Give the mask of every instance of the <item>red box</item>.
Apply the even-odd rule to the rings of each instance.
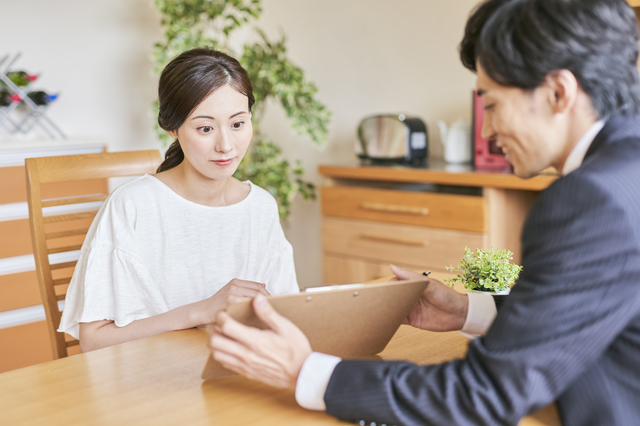
[[[505,157],[500,148],[497,147],[495,139],[488,141],[481,136],[484,114],[484,104],[481,97],[474,90],[473,95],[473,133],[474,155],[474,164],[476,168],[483,169],[487,168],[504,170],[505,169],[511,169],[511,165],[506,161]]]

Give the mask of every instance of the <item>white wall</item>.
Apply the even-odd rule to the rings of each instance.
[[[435,120],[442,119],[449,122],[460,116],[470,117],[470,99],[475,77],[463,68],[458,59],[457,50],[467,16],[479,0],[263,0],[264,14],[258,25],[275,38],[280,28],[288,35],[290,56],[320,88],[319,96],[333,113],[328,147],[321,153],[308,141],[292,133],[282,111],[275,105],[268,109],[262,125],[270,137],[281,144],[286,157],[302,160],[308,179],[320,185],[317,165],[352,162],[355,158],[352,152],[356,126],[368,114],[400,112],[421,117],[427,122],[432,156],[442,156]],[[20,64],[29,71],[42,73],[41,86],[61,93],[60,99],[51,109],[51,117],[70,135],[100,138],[114,151],[159,147],[153,135],[149,106],[155,95],[156,81],[151,75],[150,53],[152,44],[160,37],[159,19],[150,0],[23,0],[2,3],[3,23],[0,27],[0,54],[23,52]],[[321,284],[320,214],[319,203],[297,201],[293,210],[293,217],[284,228],[294,247],[299,281],[303,287]]]
[[[353,143],[358,122],[365,116],[372,114],[402,112],[420,117],[427,122],[431,155],[441,157],[443,152],[435,122],[440,119],[450,122],[461,116],[471,119],[471,94],[476,78],[460,64],[457,50],[468,14],[479,1],[475,0],[304,0],[264,0],[264,15],[259,25],[275,38],[280,27],[288,37],[289,55],[319,87],[319,96],[333,113],[329,143],[324,152],[318,152],[310,143],[292,134],[281,111],[271,107],[264,120],[265,131],[282,145],[287,156],[302,161],[308,179],[319,185],[321,180],[317,173],[317,165],[354,162]],[[285,231],[295,250],[298,275],[301,286],[321,285],[320,204],[299,201],[294,206],[292,218]]]
[[[22,57],[17,65],[30,72],[42,75],[36,87],[60,93],[60,99],[50,108],[50,117],[70,136],[90,136],[105,141],[111,151],[154,148],[158,146],[151,131],[153,121],[149,106],[155,95],[156,83],[151,75],[150,48],[160,35],[159,18],[150,0],[21,0],[3,2],[1,10],[3,25],[0,25],[0,56],[22,52]]]

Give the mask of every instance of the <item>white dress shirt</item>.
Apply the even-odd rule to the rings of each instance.
[[[340,357],[314,352],[307,357],[302,367],[297,381],[295,393],[296,402],[305,409],[325,411],[326,407],[324,397],[330,378],[336,366],[341,361]],[[498,313],[492,296],[478,293],[467,293],[469,306],[467,316],[461,332],[468,337],[476,337],[485,335]],[[562,170],[562,175],[566,175],[577,169],[581,165],[588,150],[595,137],[604,126],[605,120],[599,120],[588,130],[573,148],[566,160]]]

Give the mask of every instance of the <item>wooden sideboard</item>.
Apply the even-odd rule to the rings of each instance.
[[[558,177],[545,175],[526,180],[511,174],[474,171],[471,167],[452,166],[432,160],[428,167],[416,168],[396,166],[321,165],[318,172],[324,177],[321,192],[322,215],[323,281],[324,285],[368,281],[390,274],[389,263],[420,270],[431,270],[443,272],[447,266],[459,264],[464,248],[487,248],[491,245],[498,248],[511,250],[514,254],[514,262],[520,263],[520,235],[525,218],[538,193],[552,183]]]
[[[25,141],[6,142],[0,140],[0,372],[11,370],[51,360],[53,359],[33,258],[28,213],[24,159],[31,157],[66,155],[103,152],[105,148],[104,143],[82,140],[64,141],[45,141],[36,143]],[[105,179],[85,182],[68,182],[60,184],[42,185],[42,194],[47,198],[55,198],[96,193],[106,191],[108,183]],[[71,273],[72,267],[55,271],[62,277]],[[70,225],[66,223],[55,224],[61,232]],[[51,262],[60,263],[75,260],[66,258]],[[83,219],[87,228],[91,223],[91,219]],[[74,244],[70,239],[65,239],[65,243]],[[78,211],[76,206],[71,206],[73,211]]]

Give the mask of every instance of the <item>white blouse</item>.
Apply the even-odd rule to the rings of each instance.
[[[163,313],[181,306],[209,298],[234,278],[265,283],[268,291],[273,295],[298,292],[292,249],[281,228],[276,201],[267,191],[248,182],[251,187],[249,195],[237,204],[221,207],[210,207],[187,201],[153,176],[145,175],[123,185],[114,191],[101,208],[91,226],[81,250],[81,254],[67,293],[59,331],[78,338],[80,322],[91,322],[101,320],[113,320],[117,326],[125,326],[134,321]]]

